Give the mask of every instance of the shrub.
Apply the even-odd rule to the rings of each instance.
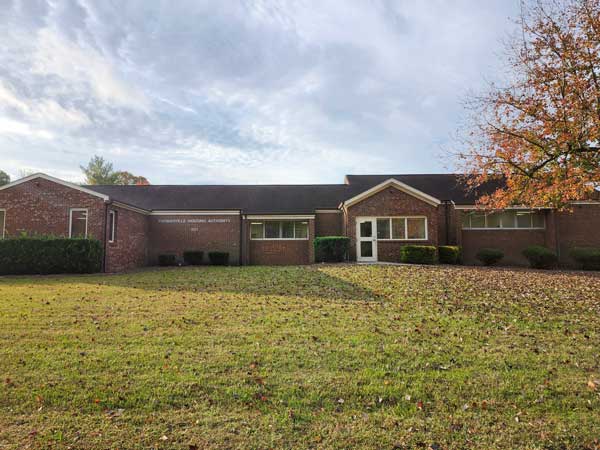
[[[172,266],[176,265],[176,255],[172,254],[162,254],[158,256],[158,262],[160,266]]]
[[[584,247],[580,247],[578,248],[573,248],[570,253],[571,257],[578,263],[583,270],[600,270],[600,248]]]
[[[543,246],[533,245],[534,246],[529,246],[523,250],[522,254],[527,258],[531,267],[537,269],[551,269],[555,267],[557,263],[558,259],[556,253],[550,249]]]
[[[504,254],[502,250],[494,248],[483,248],[477,252],[476,257],[482,264],[486,266],[490,266],[495,264],[499,262],[504,256]]]
[[[64,238],[45,236],[39,237],[22,237],[11,239],[0,240],[0,275],[17,274],[47,274],[70,273],[89,273],[100,272],[102,268],[103,252],[102,242],[94,239]]]
[[[341,262],[346,260],[350,243],[350,238],[343,236],[327,236],[323,237],[316,237],[314,240],[315,260],[318,262]]]
[[[183,254],[183,258],[185,263],[189,265],[198,265],[202,264],[203,260],[203,251],[185,251]]]
[[[443,264],[459,264],[461,260],[461,248],[458,246],[438,246],[438,252],[439,262]]]
[[[209,259],[212,265],[228,265],[229,259],[229,253],[227,252],[222,252],[214,251],[208,253]]]
[[[436,246],[416,245],[406,245],[401,248],[400,252],[401,262],[405,263],[414,264],[436,264],[437,255]]]

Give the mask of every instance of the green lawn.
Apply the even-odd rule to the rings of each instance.
[[[0,448],[183,448],[538,448],[542,449],[597,448],[600,437],[600,277],[592,274],[470,268],[344,265],[282,268],[247,267],[153,270],[127,275],[0,278]]]

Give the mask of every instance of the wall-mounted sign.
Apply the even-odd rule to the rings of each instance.
[[[158,219],[158,223],[165,224],[193,224],[216,223],[230,223],[232,219],[225,218],[221,218],[217,219],[213,218],[204,219],[204,218],[185,219]]]

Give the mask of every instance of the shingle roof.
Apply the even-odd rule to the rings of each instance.
[[[462,175],[450,174],[431,174],[429,175],[347,175],[346,184],[320,185],[156,185],[140,186],[100,185],[86,186],[87,188],[106,195],[117,201],[148,210],[241,210],[245,213],[252,214],[270,213],[275,214],[289,214],[312,213],[316,209],[335,209],[344,201],[392,177],[440,200],[451,200],[458,204],[473,204],[480,192],[467,192]],[[490,184],[484,191],[494,190],[497,185]]]
[[[350,197],[351,186],[340,185],[183,185],[117,186],[89,186],[89,188],[107,195],[117,201],[148,210],[241,210],[245,213],[252,214],[268,213],[283,214],[313,213],[315,209],[326,209],[337,208],[344,199]]]
[[[466,176],[462,174],[384,174],[380,175],[346,175],[346,182],[356,187],[360,186],[363,191],[392,178],[408,185],[442,201],[447,200],[453,201],[457,204],[474,204],[479,197],[485,194],[490,194],[502,186],[502,181],[491,181],[485,184],[473,191],[468,189]]]

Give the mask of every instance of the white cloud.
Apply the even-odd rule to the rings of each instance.
[[[54,30],[45,27],[37,32],[35,51],[32,56],[32,70],[35,75],[56,75],[69,84],[70,88],[85,89],[88,85],[97,98],[104,102],[135,109],[147,110],[148,102],[142,90],[119,79],[110,62],[91,46],[69,41]]]
[[[82,165],[94,154],[104,155],[118,167],[146,176],[154,183],[217,182],[341,182],[345,173],[442,171],[447,164],[437,159],[438,147],[455,129],[461,113],[461,95],[495,77],[499,61],[493,49],[511,26],[505,17],[517,12],[519,2],[462,0],[344,2],[331,0],[243,0],[235,1],[197,0],[165,3],[157,0],[134,0],[116,3],[85,0],[11,0],[0,16],[0,162],[14,174],[19,167],[34,167],[73,179]]]
[[[33,138],[46,140],[53,139],[54,135],[49,131],[42,129],[34,129],[28,123],[21,122],[5,117],[0,117],[0,135],[9,135],[25,136]]]
[[[71,108],[66,108],[62,106],[54,100],[50,99],[39,99],[29,100],[17,98],[17,95],[0,81],[0,109],[6,111],[12,108],[15,109],[24,116],[28,121],[42,126],[60,128],[76,128],[83,127],[90,124],[90,120],[84,112]]]

